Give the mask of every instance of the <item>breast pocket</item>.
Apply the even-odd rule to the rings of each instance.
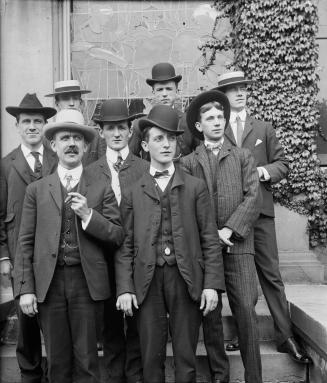
[[[15,214],[13,211],[12,213],[8,213],[4,221],[5,224],[7,229],[8,230],[14,226],[15,221],[14,217],[15,219]]]

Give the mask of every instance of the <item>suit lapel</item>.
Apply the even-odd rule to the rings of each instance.
[[[203,170],[208,188],[211,195],[212,195],[213,191],[212,179],[211,174],[210,165],[207,153],[206,154],[206,149],[203,143],[196,148],[195,153],[197,159],[201,166]]]
[[[26,160],[20,147],[13,153],[12,159],[13,161],[13,165],[18,173],[22,178],[26,184],[29,184],[31,181],[30,173],[30,169],[28,164]]]
[[[218,155],[218,163],[219,165],[220,161],[230,154],[231,149],[232,145],[228,140],[224,140],[224,142],[220,151]]]
[[[155,200],[160,201],[160,198],[157,190],[156,189],[155,184],[152,177],[149,173],[145,173],[142,178],[141,184],[143,188],[144,193],[148,195],[151,198]]]
[[[62,200],[61,185],[59,177],[57,173],[57,171],[49,176],[48,181],[50,193],[56,204],[59,210],[61,211],[62,207]]]
[[[233,131],[232,130],[230,123],[229,123],[226,129],[225,130],[224,134],[226,138],[227,137],[230,140],[233,145],[237,146]]]
[[[51,150],[44,147],[44,151],[42,169],[42,175],[43,177],[47,175],[52,173],[55,169],[57,165],[57,157],[56,153]]]
[[[249,134],[253,129],[253,122],[251,118],[247,115],[245,123],[245,125],[242,137],[242,146],[243,148],[243,144]]]
[[[123,164],[120,170],[121,171],[126,169],[129,168],[134,160],[134,156],[133,156],[130,151],[128,155],[123,163]]]
[[[107,160],[106,155],[105,155],[101,157],[99,161],[99,165],[101,169],[101,170],[109,179],[111,184],[111,174],[109,166],[107,162]]]
[[[77,192],[84,196],[85,197],[87,197],[88,187],[90,184],[90,180],[88,176],[87,175],[83,169],[82,177],[81,175],[80,181],[77,188]]]

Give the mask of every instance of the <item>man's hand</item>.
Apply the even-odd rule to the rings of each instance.
[[[91,210],[92,209],[88,208],[87,201],[86,197],[85,197],[79,193],[75,192],[69,192],[68,195],[71,200],[71,207],[75,213],[76,214],[83,220],[81,221],[86,221],[90,214],[91,214]]]
[[[233,246],[233,244],[230,240],[230,238],[233,232],[230,228],[226,227],[222,228],[224,229],[218,230],[218,231],[220,242],[222,245]]]
[[[5,260],[0,261],[0,275],[4,277],[8,277],[9,279],[11,278],[11,274],[13,267],[9,259],[5,259]]]
[[[35,294],[24,294],[20,296],[20,302],[19,302],[22,312],[27,315],[31,317],[38,313],[37,304],[37,299]]]
[[[205,316],[216,308],[218,303],[218,295],[216,290],[212,289],[203,289],[202,293],[201,298],[200,310],[204,310],[203,312],[203,316]]]
[[[117,310],[121,310],[124,311],[125,315],[129,316],[133,316],[133,305],[137,310],[138,308],[137,300],[135,294],[125,293],[124,293],[117,298],[116,306]]]

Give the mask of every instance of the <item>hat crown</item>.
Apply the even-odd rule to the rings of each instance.
[[[57,113],[55,122],[56,124],[61,123],[72,123],[80,125],[84,125],[85,121],[83,116],[81,112],[76,109],[62,109]]]
[[[152,79],[169,79],[175,77],[176,77],[175,69],[173,65],[169,63],[159,63],[155,65],[154,65],[152,69]]]
[[[63,88],[71,87],[75,88],[79,88],[81,87],[79,81],[77,80],[65,80],[61,81],[55,82],[54,86],[55,90]]]
[[[37,108],[43,108],[43,107],[41,103],[38,98],[37,99],[36,93],[30,94],[31,93],[27,93],[23,98],[20,104],[19,103],[19,108],[24,108],[28,109]]]
[[[177,112],[171,107],[167,105],[155,105],[151,110],[148,115],[147,119],[155,122],[159,124],[162,128],[166,128],[168,130],[177,130],[179,122],[179,118]]]
[[[129,118],[127,105],[126,104],[123,100],[114,99],[112,100],[108,100],[103,103],[100,110],[100,117],[101,119],[105,119],[107,117],[111,117],[115,118],[120,116],[122,121]]]

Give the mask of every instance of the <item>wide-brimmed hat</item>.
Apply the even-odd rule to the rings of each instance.
[[[104,101],[100,108],[99,113],[94,119],[95,122],[103,123],[104,122],[111,122],[126,121],[124,120],[130,121],[145,115],[144,113],[140,113],[132,115],[129,115],[127,104],[123,100],[115,99]]]
[[[74,93],[78,93],[82,94],[91,93],[91,91],[82,89],[80,84],[79,81],[75,80],[66,80],[62,81],[59,81],[54,84],[54,92],[50,94],[48,94],[44,97],[53,97],[61,94]]]
[[[6,111],[10,114],[15,117],[21,113],[38,113],[43,115],[46,120],[50,118],[56,114],[57,113],[56,109],[49,107],[43,107],[43,106],[37,97],[35,93],[31,94],[27,93],[22,100],[18,107],[12,106],[10,106],[6,107]]]
[[[246,77],[243,71],[235,71],[231,72],[228,72],[221,75],[218,79],[218,86],[213,90],[219,90],[224,91],[224,90],[227,86],[241,84],[251,84],[255,81],[244,78]]]
[[[197,130],[194,123],[199,122],[198,116],[201,106],[207,103],[216,101],[223,107],[225,120],[226,120],[225,127],[226,128],[229,122],[230,114],[230,104],[228,99],[226,95],[220,91],[216,90],[211,90],[202,93],[195,97],[190,104],[187,110],[186,117],[187,124],[189,129],[193,135],[201,140],[205,139],[204,138],[203,133]]]
[[[51,140],[56,132],[63,130],[67,130],[81,133],[84,137],[86,141],[91,142],[96,134],[96,130],[89,126],[85,125],[84,117],[81,112],[76,109],[61,109],[57,114],[55,123],[49,123],[44,126],[44,134],[47,139]]]
[[[146,79],[146,83],[151,86],[155,83],[160,82],[173,81],[177,83],[182,79],[182,75],[176,75],[174,66],[172,64],[168,63],[159,63],[155,65],[154,65],[152,69],[152,78],[150,79]]]
[[[164,130],[177,135],[183,134],[185,130],[178,130],[179,121],[179,117],[176,111],[171,107],[167,105],[162,105],[158,104],[153,107],[150,111],[147,117],[141,118],[139,121],[139,128],[141,132],[148,127],[157,127]]]

